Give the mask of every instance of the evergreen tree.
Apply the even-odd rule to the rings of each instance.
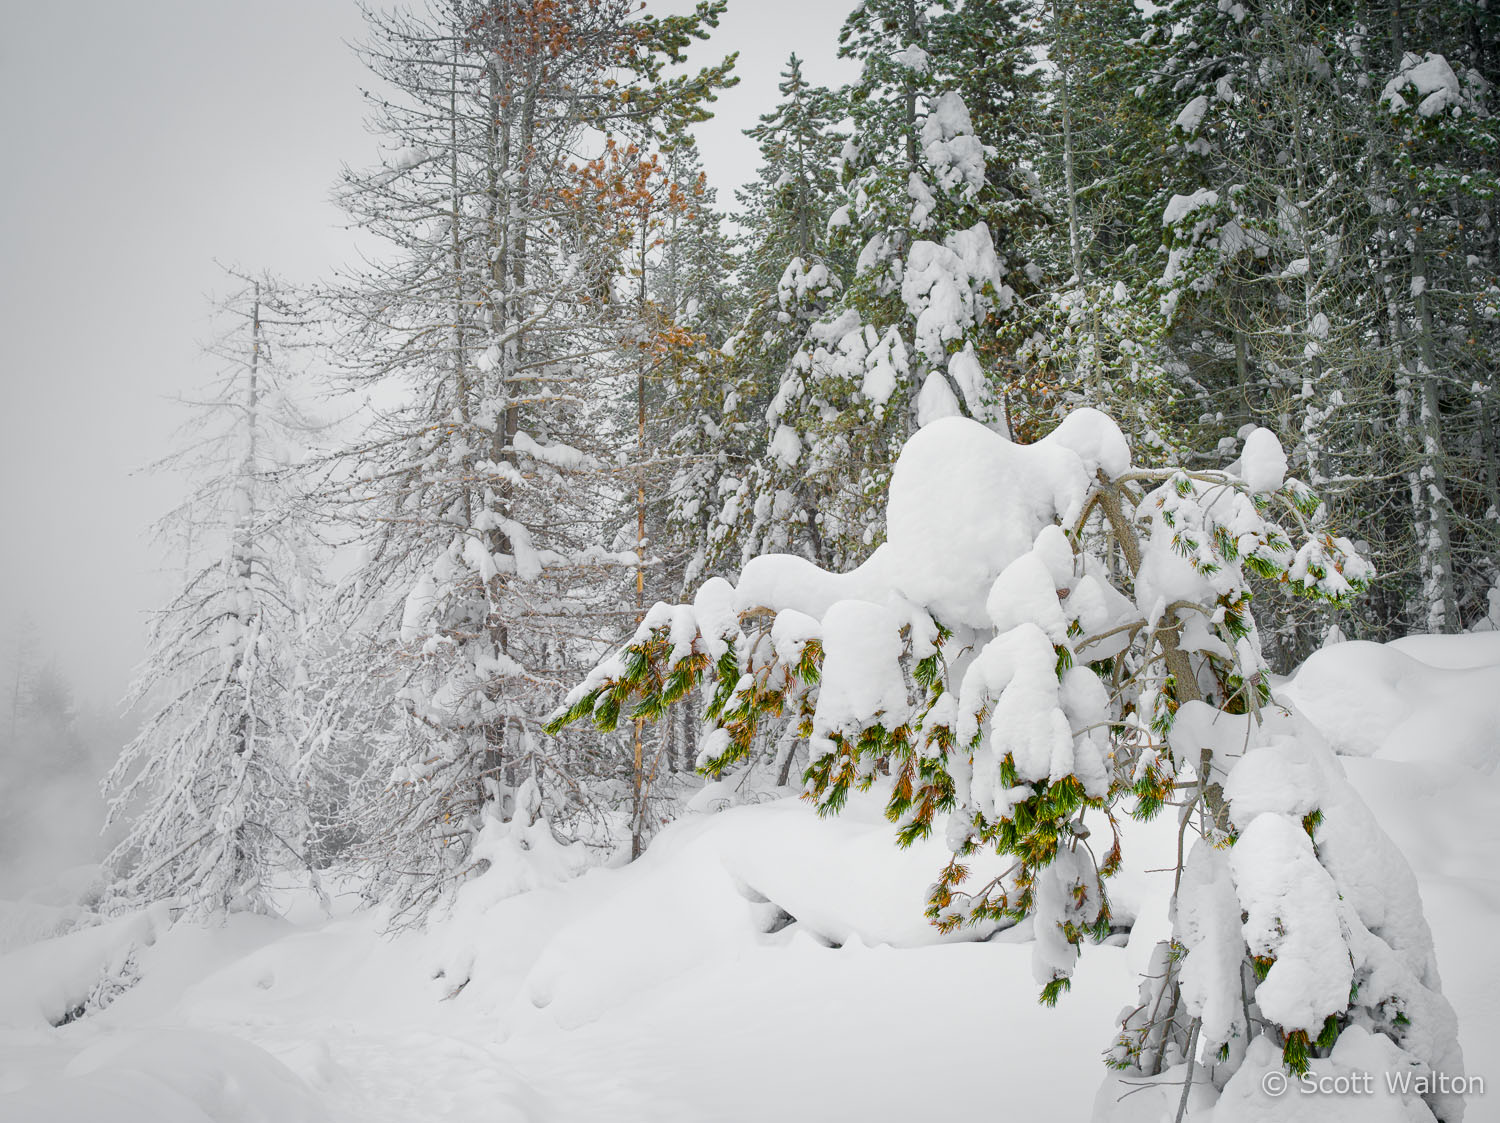
[[[1148,54],[1140,42],[1147,26],[1139,6],[1128,2],[1081,3],[1053,0],[1043,8],[1037,33],[1051,61],[1037,170],[1053,224],[1035,233],[1028,250],[1046,278],[1007,327],[1006,336],[1019,367],[1038,394],[1056,407],[1105,406],[1126,425],[1142,452],[1181,455],[1186,449],[1168,422],[1179,389],[1166,365],[1152,256],[1141,249],[1159,243],[1159,215],[1153,204],[1162,167],[1158,154],[1168,127],[1151,116],[1137,90],[1148,77]]]
[[[634,623],[638,625],[650,603],[681,590],[684,569],[693,564],[692,522],[682,505],[696,480],[689,472],[709,454],[713,435],[697,402],[706,371],[710,370],[708,336],[697,329],[731,314],[718,276],[711,282],[705,271],[726,264],[708,187],[690,137],[680,133],[669,136],[666,152],[644,156],[636,147],[614,148],[598,164],[599,224],[618,224],[625,251],[617,301],[618,430],[630,437],[617,461],[633,492],[632,518],[616,535],[616,545],[634,558],[628,598],[634,601]],[[646,726],[637,722],[627,745],[631,857],[642,853],[672,794],[664,780],[677,763],[673,742],[674,726],[668,725],[648,745]]]
[[[469,845],[487,815],[509,815],[518,785],[531,780],[548,810],[581,834],[597,816],[584,780],[612,770],[594,745],[543,738],[537,726],[555,699],[560,674],[628,622],[597,610],[602,577],[638,564],[638,554],[613,542],[620,483],[608,469],[619,449],[608,359],[618,353],[624,295],[614,287],[634,228],[616,209],[634,171],[613,134],[648,140],[656,131],[697,121],[733,62],[672,78],[664,70],[716,23],[723,3],[701,5],[696,15],[658,19],[624,0],[596,0],[580,5],[455,0],[421,15],[373,16],[367,59],[392,92],[378,103],[377,128],[394,151],[378,170],[345,178],[344,202],[357,222],[388,242],[389,253],[346,282],[336,301],[347,329],[344,364],[350,386],[371,396],[367,435],[330,461],[334,517],[364,528],[365,557],[341,589],[332,618],[361,637],[343,653],[366,667],[337,677],[359,693],[327,711],[362,719],[340,735],[362,758],[361,830],[377,896],[420,908],[469,864]],[[605,157],[583,157],[601,135],[610,138]]]
[[[768,442],[752,485],[757,498],[744,540],[748,552],[804,540],[821,560],[840,563],[867,555],[882,535],[882,498],[894,455],[908,435],[924,422],[959,412],[1007,431],[1012,428],[1002,387],[984,373],[985,359],[996,354],[996,322],[1037,275],[1007,251],[1022,224],[1034,218],[1033,181],[1024,171],[1017,138],[979,136],[961,88],[991,90],[991,77],[1025,86],[1031,48],[1020,29],[994,23],[1012,18],[1008,7],[916,4],[915,0],[873,0],[854,9],[841,34],[840,55],[860,61],[863,73],[847,96],[855,133],[842,152],[842,203],[829,218],[836,241],[855,256],[853,271],[836,285],[822,266],[791,265],[786,273],[787,305],[826,302],[826,309],[808,325],[766,411]],[[987,122],[1004,120],[1008,93],[986,94]]]
[[[837,162],[845,139],[836,127],[843,110],[840,99],[826,88],[809,86],[794,53],[781,77],[782,102],[745,134],[758,142],[762,161],[756,181],[738,191],[746,246],[740,279],[748,306],[743,319],[722,345],[714,385],[704,397],[717,437],[713,456],[694,473],[696,486],[683,512],[698,520],[705,559],[693,577],[741,562],[744,552],[760,548],[799,549],[821,558],[824,549],[809,491],[801,481],[787,477],[775,486],[776,460],[765,415],[810,325],[826,311],[853,262],[848,254],[831,246],[826,225],[838,198]],[[741,540],[748,534],[758,545],[752,547]]]
[[[712,579],[688,605],[656,605],[631,641],[572,690],[552,727],[587,718],[606,731],[623,717],[657,719],[701,685],[710,700],[705,770],[716,776],[745,766],[763,725],[792,724],[813,746],[805,791],[824,813],[838,813],[852,790],[879,786],[902,844],[938,834],[954,853],[930,892],[927,915],[939,929],[1032,922],[1034,974],[1048,1005],[1069,989],[1082,943],[1111,932],[1107,879],[1125,862],[1116,815],[1152,818],[1171,802],[1199,840],[1180,858],[1172,902],[1173,938],[1160,946],[1110,1060],[1138,1085],[1178,1065],[1162,1089],[1183,1105],[1196,1079],[1238,1096],[1255,1091],[1268,1071],[1304,1072],[1336,1048],[1452,1074],[1462,1067],[1453,1012],[1443,998],[1414,880],[1315,732],[1276,711],[1251,603],[1252,582],[1280,585],[1304,597],[1341,603],[1367,587],[1372,572],[1347,539],[1332,534],[1316,494],[1286,473],[1287,456],[1267,429],[1248,434],[1237,471],[1136,468],[1122,433],[1101,413],[1079,409],[1038,443],[1019,447],[968,418],[938,420],[909,440],[890,483],[887,543],[855,571],[836,575],[786,555],[756,558],[733,585]],[[967,884],[970,857],[984,851],[1010,859],[1009,869],[978,887]],[[1438,1087],[1423,1096],[1438,1120],[1459,1119],[1462,1100]]]
[[[755,294],[774,294],[789,263],[798,258],[808,270],[828,255],[827,226],[839,185],[836,167],[846,137],[837,129],[844,109],[839,98],[827,88],[811,86],[802,74],[802,61],[792,53],[777,85],[783,100],[744,133],[758,144],[761,161],[756,180],[737,193],[745,214],[740,223],[752,233],[744,270],[744,284]]]
[[[298,683],[298,654],[313,567],[303,530],[290,512],[284,474],[308,439],[309,428],[293,397],[292,351],[308,327],[307,318],[281,282],[235,275],[245,286],[221,306],[231,326],[209,351],[224,366],[195,406],[194,440],[160,465],[185,471],[194,490],[159,526],[161,536],[195,560],[180,589],[153,621],[146,663],[131,695],[135,705],[152,707],[139,735],[125,748],[106,781],[112,795],[110,818],[128,820],[126,834],[108,860],[118,904],[174,899],[193,913],[273,909],[271,877],[279,869],[306,866],[307,806],[292,773],[298,733],[292,714]]]
[[[1382,276],[1398,405],[1396,427],[1405,456],[1414,530],[1417,588],[1410,611],[1411,623],[1432,632],[1456,631],[1482,617],[1500,558],[1500,513],[1496,477],[1500,454],[1496,436],[1500,413],[1493,368],[1500,259],[1496,254],[1494,201],[1500,191],[1496,170],[1500,131],[1493,114],[1494,45],[1500,38],[1500,18],[1473,5],[1452,3],[1439,12],[1405,14],[1399,6],[1388,13],[1388,55],[1379,36],[1367,44],[1370,61],[1386,60],[1385,80],[1372,109],[1378,120],[1373,163],[1382,170],[1374,185],[1378,235],[1384,255]]]
[[[1483,92],[1434,55],[1428,62],[1442,89],[1424,117],[1397,92],[1416,89],[1403,70],[1424,61],[1399,51],[1400,12],[1316,11],[1282,3],[1256,9],[1181,5],[1159,12],[1150,47],[1157,61],[1141,96],[1171,120],[1174,139],[1159,201],[1169,253],[1157,285],[1170,330],[1166,345],[1188,408],[1177,414],[1193,445],[1231,448],[1234,432],[1259,420],[1287,438],[1295,462],[1374,551],[1383,585],[1360,612],[1371,635],[1416,625],[1439,630],[1480,615],[1494,555],[1482,485],[1459,502],[1449,477],[1473,472],[1483,478],[1483,439],[1461,438],[1472,459],[1459,460],[1445,444],[1445,433],[1477,433],[1492,394],[1470,357],[1483,345],[1477,312],[1486,298],[1477,255],[1458,249],[1477,220],[1476,197],[1490,195],[1486,174],[1472,159],[1489,145]],[[1306,654],[1310,630],[1297,606],[1283,601],[1265,619],[1285,662]],[[1466,509],[1468,557],[1459,562],[1453,546],[1458,509]],[[1433,316],[1434,291],[1454,294],[1447,318]],[[1441,288],[1426,276],[1449,262],[1462,265]],[[1409,480],[1405,504],[1388,485],[1397,471]],[[1473,340],[1440,358],[1445,321],[1449,341]],[[1456,378],[1436,373],[1445,365],[1469,372]],[[1443,185],[1427,194],[1415,185],[1423,181]],[[1427,143],[1406,130],[1419,123]]]
[[[668,210],[659,259],[650,267],[652,303],[662,330],[656,335],[662,353],[652,410],[656,433],[653,442],[663,460],[660,497],[663,502],[663,586],[678,594],[701,579],[708,565],[722,473],[737,444],[724,430],[724,388],[731,378],[730,359],[723,349],[742,319],[742,290],[731,281],[740,263],[717,203],[717,190],[708,184],[695,144],[687,137],[668,149],[667,175],[677,187],[676,203]]]

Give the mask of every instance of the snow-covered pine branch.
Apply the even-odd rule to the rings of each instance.
[[[1342,604],[1366,587],[1373,573],[1348,542],[1331,531],[1316,495],[1286,474],[1286,457],[1269,431],[1251,432],[1236,471],[1134,471],[1124,436],[1104,414],[1077,410],[1042,441],[1020,447],[970,419],[943,418],[908,441],[891,480],[887,541],[853,572],[832,574],[796,557],[772,554],[750,561],[736,584],[710,579],[690,605],[655,607],[632,640],[574,688],[548,728],[586,719],[607,730],[623,718],[655,719],[701,685],[711,726],[699,762],[713,776],[745,765],[761,725],[791,721],[813,746],[805,793],[825,812],[838,812],[851,789],[881,785],[900,842],[938,834],[954,853],[929,895],[928,916],[942,929],[983,921],[1033,925],[1035,978],[1049,1004],[1069,987],[1081,945],[1110,931],[1107,879],[1123,862],[1119,816],[1152,817],[1169,805],[1198,838],[1179,871],[1174,939],[1159,954],[1140,1007],[1127,1015],[1112,1063],[1150,1078],[1183,1061],[1190,1041],[1207,1080],[1231,1097],[1274,1063],[1297,1073],[1333,1049],[1452,1073],[1461,1067],[1452,1012],[1440,995],[1430,941],[1410,875],[1312,728],[1274,704],[1251,605],[1254,585],[1269,583],[1324,603]],[[966,859],[989,850],[1014,859],[1010,872],[975,890],[966,885]],[[1453,1104],[1435,1095],[1438,1118],[1455,1118]]]

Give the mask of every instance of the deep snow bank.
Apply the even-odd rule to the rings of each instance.
[[[0,1119],[25,1121],[119,1118],[151,1123],[466,1120],[584,1123],[603,1111],[628,1123],[920,1117],[931,1108],[926,1071],[988,1072],[1003,1059],[1007,1104],[1017,1116],[1088,1119],[1114,1014],[1130,997],[1155,941],[1165,935],[1169,871],[1114,885],[1116,899],[1134,898],[1141,917],[1126,946],[1086,949],[1074,990],[1052,1011],[1037,1005],[1024,932],[1003,932],[987,942],[939,943],[920,911],[941,848],[897,851],[875,792],[828,821],[798,800],[779,800],[679,821],[634,865],[550,882],[508,871],[426,932],[380,937],[377,917],[365,913],[295,926],[242,917],[225,927],[174,927],[137,956],[142,982],[104,1011],[61,1029],[0,1030]],[[1500,793],[1493,778],[1374,758],[1344,762],[1350,776],[1415,869],[1474,1071],[1500,1052],[1500,988],[1485,939],[1500,921],[1500,897],[1487,858],[1500,844]],[[1172,822],[1136,827],[1128,844],[1146,869],[1166,869],[1176,848]],[[993,1110],[994,1084],[982,1079],[954,1079],[942,1091],[956,1115]],[[869,1070],[897,1042],[901,1063]],[[558,865],[543,847],[536,874]],[[1124,1102],[1146,1107],[1151,1095],[1140,1092]]]
[[[1331,645],[1313,654],[1278,693],[1278,698],[1290,702],[1321,731],[1336,751],[1345,755],[1463,766],[1484,773],[1493,773],[1500,758],[1500,632],[1453,636],[1413,636],[1387,644],[1353,641]]]
[[[203,1123],[320,1123],[328,1117],[309,1088],[283,1064],[255,1045],[237,1037],[199,1030],[143,1029],[108,1036],[83,1049],[47,1082],[30,1084],[9,1095],[0,1094],[0,1114],[11,1123]]]
[[[168,921],[165,908],[154,908],[28,944],[0,958],[0,1027],[57,1025],[83,1007],[101,981],[124,970],[135,949],[151,945]]]
[[[922,1117],[931,1112],[931,1072],[957,1072],[940,1093],[955,1116],[993,1112],[997,1070],[1009,1111],[1019,1117],[1089,1119],[1114,1013],[1131,998],[1154,943],[1166,934],[1171,872],[1139,873],[1111,884],[1118,912],[1140,917],[1125,947],[1086,948],[1073,991],[1052,1011],[1037,1005],[1025,929],[994,934],[985,942],[944,943],[920,915],[927,886],[946,855],[940,842],[898,851],[878,791],[855,797],[841,817],[820,820],[806,802],[784,799],[685,818],[663,832],[639,863],[582,873],[535,830],[494,838],[495,870],[474,882],[429,930],[385,938],[371,913],[292,924],[242,916],[221,927],[175,926],[150,942],[99,926],[0,958],[0,1115],[8,1123],[112,1119],[144,1123],[467,1120],[507,1123],[581,1123],[605,1113],[627,1123]],[[1355,720],[1381,698],[1421,744],[1485,745],[1475,709],[1500,693],[1484,684],[1483,643],[1420,638],[1420,644],[1340,645],[1311,659],[1284,692],[1355,749],[1382,734],[1364,758],[1342,761],[1350,781],[1413,868],[1472,1072],[1500,1054],[1500,987],[1488,936],[1500,926],[1500,888],[1491,857],[1500,847],[1500,776],[1421,754],[1391,760],[1393,729]],[[104,1010],[56,1030],[46,1023],[130,945],[141,982]],[[1175,823],[1127,824],[1134,867],[1167,872],[1175,857]],[[1127,1091],[1144,1118],[1172,1117],[1180,1087]],[[1224,1123],[1252,1104],[1223,1100],[1189,1118]],[[1469,1104],[1469,1121],[1493,1118],[1494,1092]],[[1350,1049],[1321,1067],[1373,1065]],[[1307,1119],[1333,1119],[1326,1101],[1309,1098]],[[1361,1122],[1399,1106],[1368,1101]],[[1390,676],[1377,691],[1366,667]]]

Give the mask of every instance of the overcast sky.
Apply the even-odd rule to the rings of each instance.
[[[34,619],[42,645],[74,679],[82,698],[107,705],[122,696],[143,649],[147,611],[166,597],[182,562],[151,546],[146,528],[174,502],[175,481],[137,471],[166,452],[182,415],[170,399],[193,390],[208,370],[198,348],[208,335],[209,301],[224,285],[214,261],[310,281],[350,255],[351,240],[328,196],[342,164],[366,165],[376,148],[363,123],[363,70],[347,45],[363,34],[355,0],[39,0],[9,6],[0,60],[0,410],[0,661],[10,656],[14,623],[23,613]],[[730,14],[701,58],[739,50],[741,85],[721,96],[716,119],[698,130],[706,164],[724,205],[756,166],[755,146],[740,133],[776,103],[778,74],[794,46],[813,82],[833,85],[850,77],[850,65],[833,59],[838,29],[853,0],[730,0]],[[690,11],[689,0],[651,5],[658,11]]]

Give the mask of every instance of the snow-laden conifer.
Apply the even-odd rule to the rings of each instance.
[[[980,19],[967,5],[925,5],[902,0],[872,0],[853,10],[841,35],[841,55],[860,61],[863,74],[846,96],[855,127],[840,156],[841,196],[828,221],[829,240],[854,262],[846,276],[831,277],[824,262],[792,258],[783,278],[789,315],[817,300],[823,309],[806,327],[765,411],[767,447],[751,477],[752,502],[737,496],[745,554],[795,544],[814,547],[821,560],[842,566],[865,556],[882,535],[883,495],[892,463],[905,439],[921,425],[946,415],[971,416],[1008,433],[1011,425],[1004,396],[989,376],[997,323],[1033,278],[1006,243],[1017,228],[1033,220],[1034,177],[1022,170],[1016,151],[979,131],[966,98],[980,95],[966,85],[973,36],[995,36],[993,20]],[[1014,39],[995,51],[996,80],[1018,84],[1032,57],[1023,39]],[[1014,13],[983,5],[994,20],[1010,21]]]
[[[713,776],[744,767],[763,726],[790,724],[812,744],[805,794],[827,813],[839,812],[852,789],[881,788],[900,842],[941,836],[953,854],[929,893],[928,917],[944,931],[977,922],[1032,925],[1034,974],[1044,1002],[1055,1003],[1069,987],[1082,946],[1111,932],[1108,877],[1133,857],[1122,846],[1120,818],[1175,814],[1183,841],[1174,900],[1175,929],[1143,981],[1140,1005],[1128,1009],[1111,1062],[1150,1084],[1170,1070],[1172,1097],[1196,1081],[1230,1099],[1244,1096],[1271,1066],[1297,1074],[1333,1052],[1456,1074],[1462,1067],[1452,1010],[1440,994],[1431,941],[1411,875],[1313,728],[1275,702],[1252,607],[1253,588],[1277,587],[1318,602],[1345,603],[1374,576],[1307,485],[1286,475],[1287,458],[1271,432],[1252,431],[1233,471],[1134,466],[1125,437],[1105,415],[1084,408],[1033,445],[1019,446],[968,418],[936,420],[908,441],[890,482],[887,541],[852,572],[827,572],[796,556],[757,557],[734,584],[711,579],[688,605],[657,605],[630,642],[572,691],[552,727],[585,718],[607,730],[623,717],[656,718],[701,685],[711,726],[699,759]],[[989,850],[1012,860],[1008,870],[979,886],[968,882],[969,857]],[[1457,1119],[1460,1103],[1439,1093],[1425,1101],[1439,1119]],[[1123,1094],[1110,1076],[1105,1098]]]
[[[622,0],[573,5],[455,2],[414,13],[372,16],[367,61],[384,84],[374,123],[386,149],[380,167],[347,175],[341,198],[355,221],[386,243],[368,265],[344,279],[334,301],[343,328],[342,363],[361,432],[327,462],[331,519],[356,528],[360,553],[328,616],[343,642],[328,749],[357,767],[358,834],[377,895],[402,905],[426,904],[469,864],[469,845],[487,814],[510,815],[517,783],[537,783],[549,812],[584,833],[596,808],[588,780],[617,770],[596,745],[545,736],[539,728],[567,671],[632,623],[630,615],[600,610],[599,593],[642,562],[634,541],[619,541],[616,507],[636,492],[625,449],[636,444],[635,425],[622,433],[619,354],[645,337],[620,275],[637,230],[632,219],[655,130],[702,118],[701,103],[726,76],[729,63],[677,77],[664,69],[716,22],[723,4],[709,4],[692,17],[657,18]]]
[[[200,396],[186,403],[196,412],[186,445],[159,466],[183,472],[190,496],[157,525],[161,538],[187,558],[181,587],[152,621],[147,656],[131,700],[150,715],[107,778],[112,819],[127,822],[126,834],[109,858],[116,904],[172,900],[193,913],[273,909],[271,878],[279,870],[305,866],[308,824],[304,794],[292,775],[301,731],[295,712],[302,683],[301,647],[316,570],[306,535],[289,502],[285,473],[303,454],[311,428],[296,403],[294,349],[307,335],[308,320],[291,293],[277,280],[234,276],[245,285],[220,307],[225,332],[208,350],[222,367]]]
[[[1463,19],[1451,5],[1372,8],[1333,14],[1287,4],[1219,6],[1184,3],[1164,6],[1137,45],[1150,61],[1134,97],[1168,131],[1160,147],[1158,209],[1165,253],[1135,258],[1155,263],[1167,361],[1182,396],[1175,427],[1202,451],[1217,442],[1229,458],[1239,430],[1256,423],[1278,429],[1296,470],[1318,488],[1351,532],[1366,542],[1385,576],[1377,597],[1358,609],[1364,634],[1385,635],[1412,627],[1451,632],[1480,617],[1497,547],[1492,488],[1494,389],[1486,367],[1493,347],[1494,261],[1479,252],[1477,230],[1490,228],[1495,175],[1481,154],[1495,147],[1492,92],[1478,40],[1452,31]],[[1307,654],[1308,619],[1284,600],[1262,611],[1269,639],[1283,665]]]

